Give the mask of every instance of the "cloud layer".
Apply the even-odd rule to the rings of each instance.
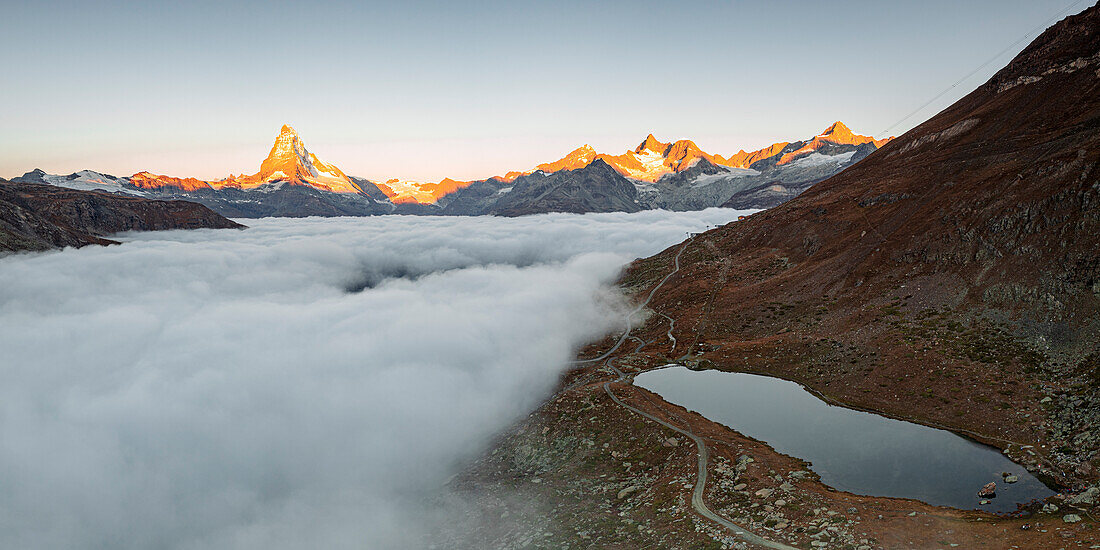
[[[427,521],[416,505],[436,493],[462,460],[477,452],[488,437],[544,399],[576,347],[619,326],[625,303],[608,285],[629,259],[656,252],[683,239],[686,233],[734,219],[740,212],[714,209],[703,212],[533,216],[519,219],[394,217],[250,221],[250,230],[141,233],[127,236],[125,245],[0,258],[0,534],[0,548],[379,548],[408,546]]]

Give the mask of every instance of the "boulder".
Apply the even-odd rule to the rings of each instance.
[[[637,485],[633,485],[620,490],[617,494],[617,499],[622,499],[639,490],[641,488]]]
[[[1067,500],[1069,504],[1078,507],[1086,507],[1095,505],[1100,496],[1100,487],[1093,486]]]
[[[996,482],[990,482],[981,488],[978,493],[978,497],[985,498],[992,498],[996,496]]]

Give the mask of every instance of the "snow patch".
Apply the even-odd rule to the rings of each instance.
[[[120,178],[88,170],[83,170],[68,176],[46,174],[42,176],[43,181],[53,186],[85,191],[96,191],[112,193],[118,193],[142,197],[147,196],[147,193],[126,186],[129,182],[128,178]]]
[[[730,179],[759,175],[760,171],[744,168],[729,168],[728,172],[716,174],[704,174],[697,177],[693,180],[692,188],[699,188],[707,186],[719,181]]]
[[[826,155],[815,152],[789,163],[793,166],[818,166],[830,163],[843,164],[850,162],[856,151],[849,152],[836,155]]]

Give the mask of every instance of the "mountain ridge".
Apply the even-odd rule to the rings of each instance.
[[[117,244],[108,238],[111,234],[126,231],[209,228],[218,229],[244,227],[197,203],[179,200],[154,200],[141,197],[65,188],[50,184],[14,182],[0,179],[0,254],[24,251],[38,251],[54,248]]]
[[[571,186],[573,198],[587,197],[588,206],[564,201],[574,211],[603,211],[605,197],[616,196],[610,203],[628,212],[640,208],[695,209],[721,205],[732,200],[751,206],[771,206],[859,160],[867,151],[858,147],[873,147],[888,141],[855,134],[838,121],[810,140],[774,145],[751,154],[739,153],[728,158],[707,153],[689,139],[661,142],[651,133],[633,149],[617,155],[598,152],[587,143],[555,161],[543,163],[528,171],[516,171],[478,181],[463,181],[446,178],[438,182],[411,181],[394,178],[381,182],[348,176],[334,164],[326,163],[310,152],[297,132],[290,125],[283,125],[259,171],[251,175],[230,176],[216,181],[139,172],[127,178],[86,170],[67,176],[55,176],[36,169],[14,180],[154,198],[183,198],[198,201],[228,216],[368,215],[394,213],[470,215],[500,211],[491,204],[515,188],[514,181],[537,174],[570,173],[591,183],[609,184],[609,189],[581,193]],[[637,188],[629,207],[623,200],[627,195],[616,178],[592,177],[590,172],[575,172],[598,162],[604,163]],[[511,205],[506,211],[543,211],[546,207],[537,196],[520,193],[502,202]],[[801,166],[798,161],[819,153],[823,156],[813,163]],[[514,202],[523,195],[533,202],[522,207]],[[782,192],[766,188],[772,183],[781,185]],[[692,169],[701,163],[704,170]],[[295,209],[294,200],[303,202]]]

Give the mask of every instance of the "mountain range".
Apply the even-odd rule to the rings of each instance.
[[[691,210],[715,206],[761,208],[777,205],[867,156],[888,141],[855,134],[839,121],[818,135],[803,141],[777,143],[755,152],[740,151],[728,157],[706,153],[690,140],[662,142],[650,134],[636,148],[617,155],[599,153],[587,144],[555,161],[544,163],[526,171],[516,171],[478,181],[460,181],[447,178],[434,183],[392,179],[381,183],[350,176],[310,152],[294,129],[284,124],[260,170],[252,175],[232,175],[216,181],[139,172],[126,178],[86,170],[67,175],[55,175],[36,169],[12,181],[154,198],[186,199],[198,202],[229,217],[374,215],[378,214],[515,215],[544,212],[582,212],[635,211],[652,208]]]

